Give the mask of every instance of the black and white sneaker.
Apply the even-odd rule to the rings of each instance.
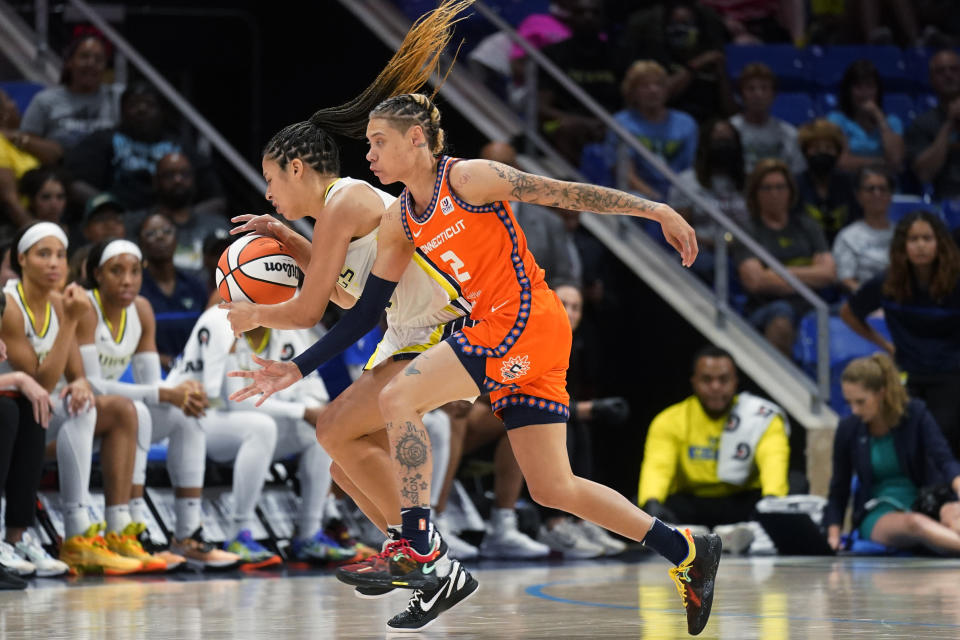
[[[386,626],[388,632],[413,633],[426,629],[443,613],[474,594],[480,586],[478,582],[457,560],[452,560],[449,574],[441,580],[437,588],[430,590],[421,589],[415,590],[405,610],[390,619]]]

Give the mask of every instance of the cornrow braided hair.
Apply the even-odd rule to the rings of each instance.
[[[433,155],[438,156],[443,153],[445,146],[445,132],[440,126],[441,116],[439,110],[433,103],[429,97],[423,94],[415,93],[395,96],[382,102],[371,112],[370,117],[384,118],[395,128],[400,131],[407,131],[410,126],[419,125],[423,131],[429,148]]]
[[[298,158],[322,175],[339,175],[340,169],[339,148],[331,136],[322,129],[309,121],[304,121],[289,125],[274,135],[263,149],[263,155],[276,161],[282,171],[293,158]]]

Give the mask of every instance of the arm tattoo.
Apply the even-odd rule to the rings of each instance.
[[[498,176],[512,185],[511,193],[513,200],[572,210],[590,211],[604,213],[640,214],[644,217],[657,209],[660,205],[652,201],[617,190],[590,184],[561,181],[523,172],[503,164],[491,161],[489,165]]]

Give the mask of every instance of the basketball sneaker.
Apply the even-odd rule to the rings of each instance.
[[[724,552],[731,553],[737,555],[747,552],[750,548],[755,536],[751,527],[746,523],[737,523],[739,524],[720,525],[714,526],[714,533],[718,535],[722,540]]]
[[[66,539],[61,546],[60,553],[60,559],[78,573],[91,573],[107,575],[124,575],[140,571],[143,565],[141,561],[135,559],[122,556],[110,550],[104,538],[100,536],[101,523],[94,523],[82,534],[76,535]]]
[[[224,543],[224,549],[239,556],[244,569],[258,569],[281,564],[282,560],[280,556],[265,548],[254,539],[249,529],[241,529],[233,540]]]
[[[548,557],[552,549],[546,544],[534,540],[518,529],[516,510],[496,508],[491,510],[491,518],[485,535],[479,548],[480,555],[486,558],[521,559],[532,559]]]
[[[298,560],[310,562],[341,562],[353,559],[356,555],[355,550],[341,547],[322,531],[318,531],[312,538],[294,538],[292,542],[292,556]]]
[[[22,590],[26,589],[28,585],[27,582],[5,567],[0,564],[0,590]]]
[[[34,536],[28,531],[24,531],[21,540],[16,543],[15,548],[18,555],[35,566],[37,577],[51,577],[63,575],[69,571],[67,564],[50,556]]]
[[[354,590],[355,596],[362,599],[378,599],[387,596],[395,590],[395,587],[369,587],[357,586]],[[381,554],[373,554],[378,555],[384,554],[391,543],[401,538],[401,533],[399,529],[388,528],[387,534],[387,538],[383,543],[381,547]],[[370,556],[368,559],[374,557]]]
[[[573,524],[587,540],[602,547],[606,556],[618,554],[626,550],[627,544],[622,541],[611,536],[605,529],[594,523],[584,520],[577,520]]]
[[[698,635],[706,625],[711,611],[716,572],[721,558],[722,544],[720,537],[714,533],[702,536],[692,534],[687,528],[682,532],[687,541],[689,549],[688,555],[680,565],[670,569],[669,573],[677,588],[686,611],[688,631],[689,635]]]
[[[234,568],[241,563],[241,557],[237,554],[219,549],[212,543],[203,538],[202,527],[196,530],[191,536],[180,540],[173,538],[171,545],[171,551],[185,558],[188,566],[197,569],[225,570]]]
[[[452,560],[450,573],[441,580],[435,589],[419,589],[414,591],[405,610],[390,619],[386,626],[388,632],[413,633],[421,631],[432,625],[439,615],[465,600],[477,591],[479,583],[458,561]]]
[[[582,559],[599,557],[604,555],[605,551],[603,547],[587,539],[573,524],[571,520],[566,518],[551,529],[541,526],[539,541],[545,544],[552,550],[558,552],[568,559]]]
[[[158,572],[167,570],[167,565],[165,561],[145,551],[137,537],[146,527],[145,523],[130,522],[121,532],[108,532],[105,537],[108,549],[122,556],[139,560],[142,564],[142,572]]]
[[[360,587],[397,587],[413,589],[435,589],[440,581],[437,572],[438,566],[449,565],[447,558],[447,546],[435,529],[431,539],[431,550],[426,554],[421,554],[415,551],[406,539],[389,542],[383,552],[362,562],[350,564],[340,568],[337,573],[337,578],[347,584]]]
[[[22,577],[29,577],[36,573],[36,566],[31,562],[23,558],[17,554],[13,546],[4,541],[0,541],[0,564],[12,573]]]
[[[375,549],[359,541],[351,535],[349,529],[343,521],[338,519],[332,519],[324,531],[327,536],[342,548],[352,550],[354,554],[351,559],[355,562],[359,562],[378,554]]]

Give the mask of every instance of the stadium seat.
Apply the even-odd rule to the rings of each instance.
[[[829,321],[830,399],[829,404],[841,418],[850,415],[850,409],[842,397],[840,379],[843,370],[849,362],[855,358],[870,355],[880,350],[877,346],[855,333],[837,316],[830,316]],[[803,317],[799,323],[797,340],[794,346],[794,358],[808,374],[815,379],[817,367],[817,321],[815,312],[810,312]],[[889,333],[884,318],[872,317],[867,320],[872,327],[889,340]]]
[[[906,62],[908,75],[913,81],[915,90],[930,90],[929,79],[929,61],[933,54],[933,50],[924,48],[911,47],[904,50],[904,57]]]
[[[942,201],[941,215],[949,229],[952,231],[960,227],[960,198]]]
[[[777,89],[783,91],[805,91],[811,87],[811,71],[807,51],[788,45],[728,45],[725,50],[728,75],[735,81],[744,67],[750,63],[761,62],[769,66],[777,78]]]
[[[938,204],[929,202],[918,196],[902,195],[894,195],[889,212],[890,220],[895,224],[909,213],[918,209],[928,211],[937,215],[942,218],[943,215]]]
[[[829,47],[812,47],[811,51],[813,79],[818,86],[828,88],[838,88],[847,67],[856,60],[869,59],[877,68],[885,91],[903,91],[913,89],[913,83],[908,76],[906,61],[902,52],[899,48],[891,46],[833,46]]]
[[[883,103],[882,107],[885,113],[895,115],[900,119],[906,129],[918,114],[916,103],[909,94],[901,93],[886,93],[883,99]]]
[[[826,117],[831,111],[835,111],[839,109],[839,104],[837,94],[832,92],[824,92],[816,94],[816,107],[818,114],[822,117]]]
[[[7,93],[15,103],[21,115],[23,114],[33,97],[41,90],[45,88],[43,84],[21,81],[6,81],[0,83],[0,89]]]
[[[605,145],[601,143],[592,143],[584,146],[581,155],[580,170],[589,181],[595,184],[603,186],[613,186],[613,175]]]
[[[787,93],[781,92],[777,94],[771,109],[771,114],[796,126],[801,125],[817,117],[816,105],[810,95],[806,93]]]

